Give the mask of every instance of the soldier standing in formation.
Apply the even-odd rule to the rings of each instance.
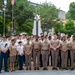
[[[37,35],[36,38],[34,42],[33,43],[33,54],[34,66],[34,70],[37,70],[35,69],[39,70],[40,65],[39,67],[40,59],[40,54],[41,50],[40,41],[39,42]]]
[[[47,39],[46,40],[46,36],[44,40],[41,44],[41,50],[42,56],[43,66],[43,70],[47,70],[48,57],[50,52],[49,49],[50,51],[50,45]]]
[[[71,70],[75,69],[74,68],[74,61],[75,57],[74,59],[75,51],[75,34],[73,37],[73,41],[71,43],[70,47],[70,51],[71,63]]]
[[[15,44],[15,39],[12,39],[11,42],[11,44],[9,48],[10,54],[9,52],[10,64],[10,70],[11,72],[15,70],[14,67],[14,66],[16,59],[17,52]]]
[[[31,39],[27,38],[27,42],[24,47],[25,54],[26,64],[26,70],[28,70],[28,66],[30,71],[31,69],[31,62],[32,50],[32,45],[30,44],[30,40]]]
[[[61,63],[62,69],[67,69],[67,64],[68,52],[68,44],[66,40],[66,39],[65,35],[62,39],[61,46],[61,60],[62,62]]]
[[[57,61],[58,63],[57,59],[58,60],[59,51],[60,43],[58,39],[57,38],[56,34],[55,34],[53,39],[51,41],[50,45],[52,57],[52,62],[53,70],[55,70],[56,69],[57,71]]]

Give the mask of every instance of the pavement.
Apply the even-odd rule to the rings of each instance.
[[[55,71],[57,70],[52,70],[42,71],[44,70],[34,71],[35,70],[27,71],[25,70],[19,71],[18,70],[13,72],[9,72],[5,73],[7,72],[2,72],[0,75],[75,75],[75,70],[71,71],[72,70],[61,70]]]

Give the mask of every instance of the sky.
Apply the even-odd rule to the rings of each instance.
[[[41,3],[48,2],[46,3],[50,2],[56,6],[56,7],[61,9],[62,10],[66,12],[69,10],[69,5],[71,2],[75,2],[75,0],[28,0],[32,2],[39,3],[40,4]]]

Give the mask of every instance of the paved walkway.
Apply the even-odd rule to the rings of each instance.
[[[24,70],[20,71],[17,70],[17,71],[5,73],[6,72],[2,72],[0,75],[75,75],[75,70],[71,71],[72,70],[57,70],[59,71],[53,70],[54,71],[50,70],[46,71],[41,70],[37,71],[31,70],[33,71],[28,71]]]

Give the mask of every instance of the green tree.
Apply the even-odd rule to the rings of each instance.
[[[0,18],[0,34],[3,34],[3,21],[4,21],[1,15]]]
[[[54,27],[55,22],[54,19],[58,18],[58,10],[55,5],[54,5],[51,3],[44,3],[38,6],[36,6],[36,13],[40,15],[41,16],[42,28],[44,32],[46,28],[46,30],[53,28],[51,27]]]
[[[54,5],[51,3],[43,3],[43,4],[37,7],[37,14],[41,15],[42,18],[46,20],[50,20],[51,18],[51,20],[57,18],[58,16],[58,10],[55,5]]]
[[[64,23],[62,21],[58,20],[56,20],[56,22],[54,26],[55,33],[61,32],[62,33],[66,32],[63,30],[65,30]]]
[[[65,32],[69,34],[69,36],[73,35],[75,32],[75,28],[74,21],[69,19],[65,25],[65,29],[66,31]]]
[[[70,19],[71,17],[70,18],[70,13],[69,10],[66,14],[66,19]]]
[[[18,26],[17,31],[17,33],[25,32],[29,35],[33,34],[32,33],[33,24],[33,20],[31,19],[26,20],[21,26]]]
[[[4,0],[0,0],[0,11],[2,9],[3,1]]]
[[[17,32],[19,32],[19,33],[23,31],[25,31],[26,32],[27,31],[27,33],[30,32],[26,30],[25,26],[27,25],[25,24],[28,21],[30,25],[32,24],[33,27],[33,24],[32,23],[34,23],[31,21],[32,23],[30,24],[30,21],[27,20],[33,19],[33,11],[34,11],[34,6],[33,5],[30,5],[30,3],[28,2],[28,0],[15,0],[15,3],[13,7],[13,15],[14,16],[13,19],[14,19],[14,31],[16,30]],[[7,4],[7,12],[6,12],[6,15],[9,15],[7,16],[7,19],[9,19],[10,20],[10,23],[9,23],[10,25],[8,25],[8,28],[11,28],[12,27],[12,24],[11,24],[12,22],[11,21],[12,21],[12,5],[11,5],[11,0],[8,0],[8,4]],[[23,27],[24,26],[24,28]],[[24,29],[25,28],[25,29]],[[30,33],[29,34],[30,34]]]
[[[69,11],[68,11],[66,16],[68,17],[66,18],[70,18],[74,20],[75,20],[75,2],[72,2],[69,7]]]

